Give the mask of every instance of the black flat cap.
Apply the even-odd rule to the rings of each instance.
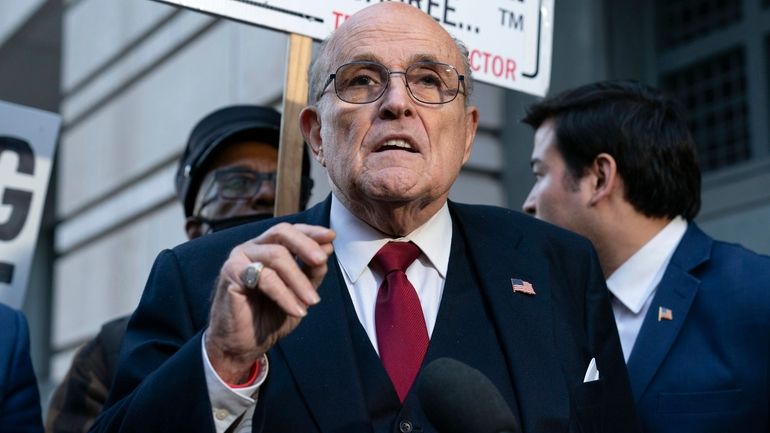
[[[209,114],[197,123],[190,135],[183,155],[180,161],[176,176],[175,184],[178,199],[182,203],[187,217],[192,215],[195,198],[200,181],[199,176],[201,168],[204,167],[216,150],[229,143],[236,141],[247,139],[257,140],[274,146],[278,149],[281,118],[281,113],[270,107],[246,105],[224,107]]]

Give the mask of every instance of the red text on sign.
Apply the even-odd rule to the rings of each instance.
[[[515,60],[509,58],[505,58],[499,55],[476,49],[472,49],[469,55],[470,64],[473,71],[492,75],[498,78],[503,78],[507,80],[515,81],[515,76],[516,64]]]
[[[331,11],[334,16],[334,30],[335,30],[346,20],[350,17],[350,16],[351,15],[336,11]]]

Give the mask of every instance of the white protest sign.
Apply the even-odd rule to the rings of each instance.
[[[464,42],[469,49],[471,66],[476,80],[540,96],[546,95],[550,81],[554,0],[400,0],[424,11],[438,22],[451,34]],[[327,0],[323,1],[287,0],[157,0],[164,2],[277,30],[304,35],[320,40],[325,38],[352,14],[374,2],[370,0]]]
[[[0,101],[0,301],[16,308],[21,308],[27,286],[36,244],[60,125],[60,117],[52,113]]]

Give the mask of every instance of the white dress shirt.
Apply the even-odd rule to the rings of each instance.
[[[420,300],[429,337],[432,335],[444,287],[451,247],[452,231],[452,221],[446,204],[427,222],[404,237],[393,239],[387,237],[355,216],[332,194],[330,217],[330,228],[337,233],[333,244],[336,256],[357,315],[374,348],[378,351],[374,315],[377,295],[383,276],[371,271],[368,265],[380,248],[390,241],[412,241],[420,248],[421,254],[405,272],[414,287]],[[217,433],[224,433],[234,423],[238,422],[237,433],[251,432],[251,420],[257,400],[258,390],[267,377],[268,364],[266,356],[261,360],[261,372],[253,385],[243,388],[231,388],[215,373],[202,342],[204,368],[209,396],[212,406],[212,414]]]
[[[611,302],[618,330],[624,357],[627,362],[654,295],[675,250],[684,235],[687,228],[687,222],[679,216],[674,219],[617,269],[606,281],[609,291],[614,295]]]
[[[335,252],[358,317],[376,351],[378,347],[375,326],[375,309],[378,290],[383,280],[383,275],[372,272],[368,265],[380,248],[390,241],[412,241],[420,248],[421,254],[406,271],[406,275],[414,287],[420,300],[429,337],[432,335],[444,286],[451,248],[452,221],[446,204],[424,224],[405,237],[393,239],[387,237],[352,214],[333,196],[330,215],[330,227],[338,234],[333,242]]]

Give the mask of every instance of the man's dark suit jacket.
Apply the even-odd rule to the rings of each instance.
[[[455,234],[466,239],[468,257],[499,340],[506,365],[495,367],[507,369],[516,397],[515,411],[524,432],[634,432],[639,426],[603,277],[588,240],[506,209],[449,203]],[[192,241],[159,254],[140,303],[128,326],[116,380],[105,409],[92,432],[214,432],[213,419],[206,387],[201,348],[201,331],[206,327],[211,297],[219,270],[233,247],[254,237],[278,221],[241,226]],[[364,394],[349,328],[361,325],[358,321],[347,322],[344,283],[334,256],[319,291],[322,300],[289,336],[285,337],[268,353],[270,363],[268,379],[261,387],[254,419],[254,432],[375,432],[367,406],[373,396]],[[283,219],[293,223],[329,225],[330,199],[304,212]],[[533,296],[513,292],[511,277],[530,282],[537,293]],[[582,383],[592,357],[596,358],[601,379],[593,383]],[[446,301],[446,288],[437,325]],[[397,427],[376,431],[399,431]],[[423,432],[434,431],[428,424]]]
[[[681,242],[675,251],[659,285],[628,361],[628,369],[632,387],[645,432],[713,433],[734,432],[750,433],[769,432],[770,394],[770,257],[758,255],[739,246],[713,240],[691,222]],[[672,320],[658,320],[659,306],[672,310]]]
[[[39,393],[30,357],[29,334],[28,325],[22,313],[0,303],[0,433],[43,433]]]

